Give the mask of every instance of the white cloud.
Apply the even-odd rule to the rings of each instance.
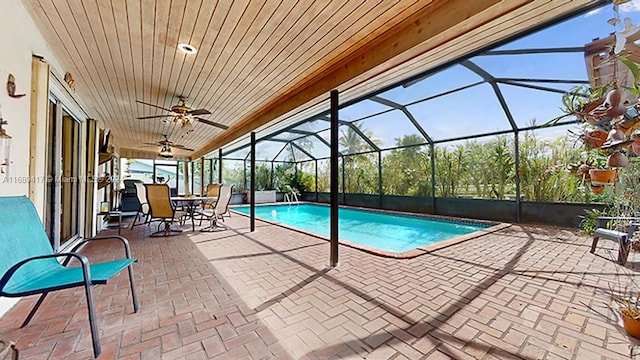
[[[621,12],[625,13],[632,12],[640,12],[640,0],[633,0],[631,1],[626,3],[619,6],[620,13]]]
[[[601,12],[602,8],[602,7],[595,9],[590,11],[586,13],[586,16],[589,17],[597,14]]]

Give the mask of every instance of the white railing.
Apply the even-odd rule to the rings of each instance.
[[[284,196],[284,201],[287,202],[299,202],[297,195],[294,191],[293,193],[285,193]]]

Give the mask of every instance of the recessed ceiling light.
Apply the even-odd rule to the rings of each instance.
[[[184,43],[180,43],[178,46],[178,49],[183,52],[187,54],[195,54],[197,51],[197,49],[193,46],[189,44]]]

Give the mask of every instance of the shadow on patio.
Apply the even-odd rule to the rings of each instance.
[[[614,262],[588,253],[588,239],[564,230],[514,227],[412,259],[399,260],[377,257],[345,246],[340,247],[340,266],[328,269],[328,242],[258,221],[256,232],[249,233],[247,217],[236,216],[226,220],[229,230],[212,233],[189,233],[167,238],[144,238],[145,226],[123,234],[131,240],[133,254],[141,260],[134,266],[142,312],[133,315],[125,276],[119,276],[106,285],[94,288],[104,359],[247,358],[301,358],[312,359],[348,358],[507,358],[627,358],[632,343],[617,324],[587,308],[606,311],[604,292],[620,271]],[[51,294],[28,328],[17,329],[36,297],[24,299],[0,320],[1,336],[16,341],[24,358],[91,358],[90,338],[83,296],[71,289]],[[113,251],[111,244],[89,247],[85,252],[97,259],[107,259]]]

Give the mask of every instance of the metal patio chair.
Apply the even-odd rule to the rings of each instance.
[[[169,236],[176,235],[183,230],[178,229],[172,229],[171,226],[174,222],[183,220],[183,219],[187,214],[187,212],[182,210],[177,210],[171,200],[170,189],[167,184],[145,184],[147,200],[149,205],[150,217],[150,221],[157,220],[161,222],[158,226],[158,230],[150,235],[151,237]],[[192,226],[194,221],[192,217]]]
[[[622,265],[626,264],[628,256],[630,251],[632,238],[635,232],[640,226],[640,217],[598,217],[598,227],[594,232],[594,236],[591,247],[590,252],[595,253],[599,239],[602,238],[617,242],[619,246],[617,262]],[[612,229],[610,228],[614,226],[619,226],[624,223],[627,223],[626,232]]]
[[[118,236],[100,237],[84,239],[67,251],[60,253],[55,253],[34,206],[26,196],[0,197],[0,229],[0,275],[0,296],[13,297],[21,297],[36,294],[42,294],[20,327],[24,327],[29,323],[49,292],[64,289],[83,286],[85,290],[91,334],[93,343],[93,353],[96,358],[101,352],[94,306],[91,291],[92,285],[104,284],[112,277],[126,268],[129,276],[134,312],[138,312],[138,303],[134,285],[132,264],[138,260],[131,257],[129,243],[124,237]],[[117,239],[122,242],[125,257],[110,261],[92,264],[86,256],[75,251],[89,241]],[[72,259],[76,259],[81,265],[72,267],[67,266]]]

